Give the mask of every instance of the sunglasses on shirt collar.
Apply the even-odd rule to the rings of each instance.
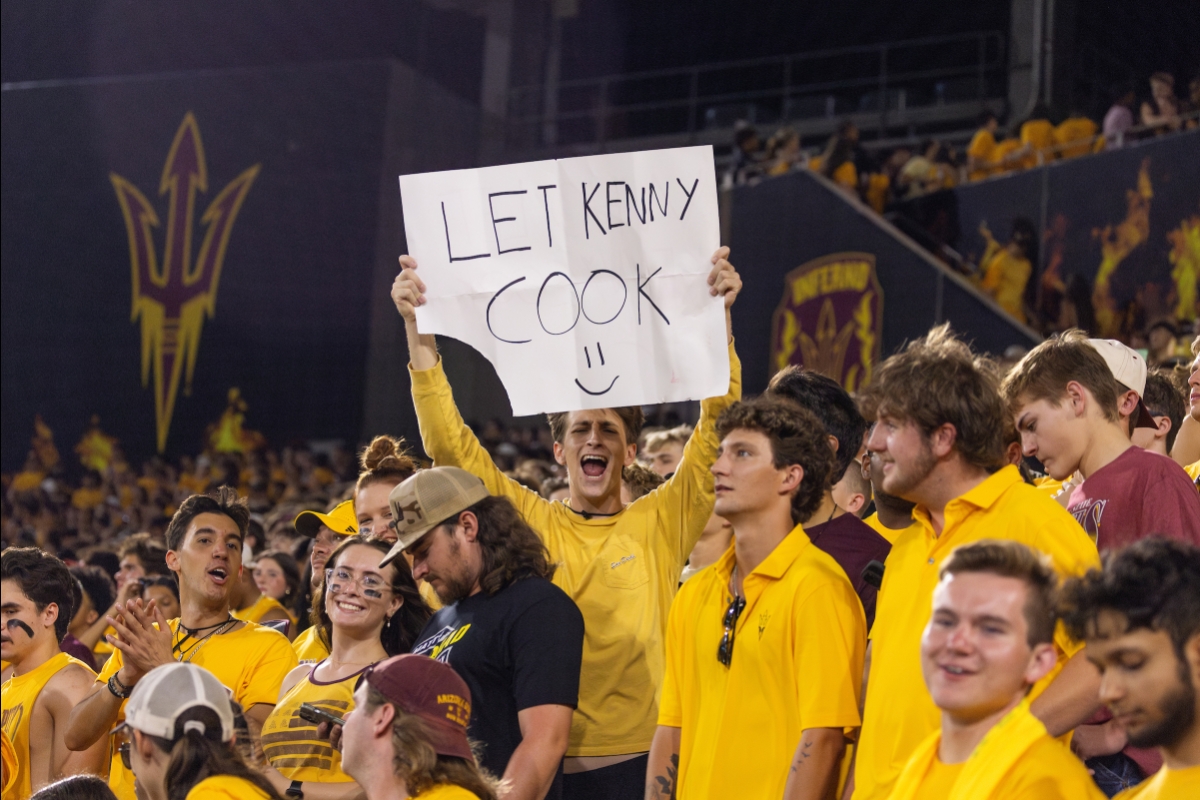
[[[735,596],[731,601],[724,614],[723,623],[724,630],[717,654],[717,658],[720,663],[728,668],[731,664],[736,624],[746,604],[745,597]]]

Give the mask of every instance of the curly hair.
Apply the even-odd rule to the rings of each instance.
[[[1004,417],[1006,412],[995,378],[996,372],[991,359],[973,353],[967,344],[957,339],[947,323],[930,330],[924,338],[909,343],[905,349],[883,361],[872,382],[860,393],[864,414],[868,420],[885,414],[901,421],[912,421],[926,437],[947,423],[956,430],[954,448],[968,464],[991,471],[1005,464]]]
[[[360,454],[361,471],[355,487],[356,494],[368,485],[376,482],[383,481],[398,484],[415,473],[417,466],[409,453],[404,439],[381,435],[373,438],[367,447]]]
[[[1125,617],[1126,631],[1145,629],[1167,632],[1179,658],[1183,662],[1185,642],[1200,632],[1200,548],[1188,543],[1159,537],[1148,537],[1119,550],[1105,552],[1103,569],[1092,569],[1082,576],[1068,581],[1062,591],[1061,615],[1067,631],[1078,641],[1095,635],[1097,621],[1102,611],[1111,610]]]
[[[760,432],[770,441],[775,469],[782,469],[792,465],[800,465],[804,472],[800,485],[792,496],[791,509],[793,521],[798,524],[808,519],[816,512],[832,484],[835,460],[820,421],[812,412],[783,397],[761,396],[754,399],[736,402],[724,411],[717,420],[717,433],[722,440],[733,430],[742,429]]]
[[[182,545],[191,522],[200,514],[211,513],[224,515],[229,518],[237,525],[240,536],[245,539],[250,514],[244,499],[239,497],[235,489],[222,485],[218,490],[202,494],[194,494],[184,500],[170,521],[166,530],[165,537],[168,551],[178,550]]]
[[[390,564],[395,573],[391,589],[402,601],[402,605],[384,626],[381,635],[381,644],[389,656],[409,652],[417,637],[432,614],[431,610],[421,595],[405,558],[396,558]],[[316,627],[322,643],[328,648],[332,646],[332,622],[326,609],[325,582],[323,577],[314,595],[310,619],[312,626]],[[326,570],[336,566],[343,552],[352,546],[364,546],[380,551],[381,557],[390,551],[391,545],[380,539],[355,535],[344,538],[330,555],[326,563]]]
[[[817,416],[827,433],[838,441],[834,474],[840,478],[855,459],[863,444],[868,425],[851,397],[838,382],[822,374],[790,364],[770,379],[767,393],[788,399],[807,409]]]
[[[622,480],[628,488],[632,500],[636,500],[652,492],[666,481],[663,477],[646,465],[637,462],[622,468]]]

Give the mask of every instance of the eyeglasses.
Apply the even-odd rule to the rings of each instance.
[[[736,624],[746,604],[745,597],[735,596],[731,601],[725,612],[723,622],[724,630],[717,654],[718,661],[728,668],[731,664]]]
[[[339,594],[347,591],[351,583],[357,585],[365,597],[373,599],[381,599],[384,592],[391,588],[381,577],[373,573],[363,573],[359,574],[348,568],[338,567],[325,570],[325,581],[328,591],[333,594]]]

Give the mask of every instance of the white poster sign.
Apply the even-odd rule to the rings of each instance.
[[[516,415],[680,401],[723,395],[728,389],[729,371],[722,297],[711,297],[706,280],[719,239],[718,208],[712,150],[706,146],[546,161],[400,177],[408,250],[416,259],[428,302],[416,310],[420,331],[450,336],[474,347],[494,364]]]

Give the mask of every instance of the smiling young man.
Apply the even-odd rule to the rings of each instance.
[[[402,271],[392,287],[393,300],[406,323],[413,396],[425,449],[438,466],[458,466],[480,477],[493,495],[508,497],[545,543],[553,560],[560,564],[554,579],[577,604],[586,622],[580,698],[573,720],[563,796],[618,799],[641,794],[648,748],[654,735],[667,615],[686,559],[710,519],[713,503],[711,467],[718,444],[714,428],[717,415],[741,395],[741,369],[729,335],[730,383],[728,395],[702,401],[700,420],[671,479],[651,495],[625,507],[620,499],[622,467],[633,462],[643,418],[640,408],[607,408],[550,415],[555,457],[568,470],[570,495],[566,502],[552,503],[505,476],[458,413],[433,337],[418,332],[415,308],[425,302],[423,285],[412,257],[401,256]],[[708,282],[711,295],[724,297],[728,332],[729,310],[742,284],[728,258],[728,247],[715,252]]]
[[[16,752],[15,797],[22,798],[65,775],[101,771],[106,752],[102,741],[80,752],[71,752],[63,738],[69,711],[87,694],[95,680],[95,673],[80,661],[61,651],[58,643],[66,635],[72,612],[74,579],[63,562],[35,547],[5,549],[0,557],[0,658],[13,665],[13,673],[0,690],[3,728]]]
[[[855,751],[854,800],[884,800],[915,748],[939,727],[941,714],[927,694],[917,655],[940,563],[957,547],[984,538],[1016,540],[1050,556],[1058,573],[1073,576],[1100,562],[1095,547],[1068,513],[1045,493],[1025,484],[1016,466],[1005,465],[1005,410],[988,361],[978,358],[944,325],[882,363],[864,397],[868,417],[876,420],[866,444],[872,455],[872,475],[883,492],[914,503],[913,520],[920,526],[899,534],[888,557],[871,636],[870,660],[862,733]],[[1044,678],[1034,689],[1032,710],[1056,737],[1075,727],[1097,709],[1098,675],[1078,652],[1083,646],[1063,635],[1055,640],[1061,679]]]
[[[244,710],[255,747],[262,723],[275,705],[284,676],[297,665],[297,658],[285,636],[269,628],[233,618],[229,602],[241,574],[242,543],[250,513],[231,488],[224,487],[215,493],[191,496],[182,503],[167,528],[167,564],[179,581],[181,617],[168,621],[153,603],[144,605],[140,599],[127,602],[116,617],[108,618],[118,635],[109,639],[116,651],[97,678],[89,695],[71,712],[66,735],[67,747],[83,750],[103,738],[119,720],[132,687],[152,668],[177,661],[204,667],[217,676]],[[134,800],[132,774],[124,768],[119,756],[113,759],[109,784],[122,800]]]
[[[1102,673],[1100,696],[1133,745],[1158,748],[1164,766],[1151,778],[1119,795],[1122,800],[1161,800],[1200,797],[1200,549],[1186,543],[1151,537],[1107,556],[1103,570],[1094,570],[1064,587],[1064,622],[1073,633],[1086,641],[1085,653]]]
[[[1021,435],[1024,454],[1039,459],[1053,479],[1064,480],[1078,470],[1085,480],[1071,494],[1066,508],[1093,538],[1101,550],[1120,547],[1150,535],[1163,535],[1200,545],[1200,498],[1184,470],[1169,458],[1134,446],[1120,418],[1120,404],[1115,375],[1138,371],[1132,352],[1089,340],[1079,331],[1073,330],[1039,344],[1007,375],[1002,390]],[[1137,414],[1153,426],[1151,415],[1139,410]],[[1145,369],[1142,363],[1139,381],[1144,388]],[[1137,374],[1125,380],[1138,383]]]
[[[1080,760],[1049,735],[1044,725],[1029,711],[1029,690],[1053,669],[1057,660],[1053,638],[1056,622],[1055,595],[1058,579],[1047,558],[1014,541],[983,540],[957,548],[939,569],[940,580],[933,594],[933,611],[920,642],[921,666],[930,695],[941,712],[941,727],[918,747],[901,774],[889,800],[1100,800],[1103,796]]]
[[[672,607],[667,632],[667,662],[658,721],[646,776],[645,798],[751,798],[799,800],[827,798],[835,791],[846,742],[843,731],[859,726],[859,691],[866,640],[864,609],[840,565],[812,543],[797,521],[809,518],[825,497],[834,460],[821,423],[813,414],[782,398],[765,397],[732,405],[719,419],[720,450],[714,465],[716,512],[733,524],[733,546],[714,564],[683,585]]]
[[[413,578],[429,582],[444,605],[425,625],[411,651],[449,664],[466,681],[474,702],[470,713],[469,736],[483,746],[480,764],[509,784],[506,800],[559,800],[562,796],[561,762],[567,747],[573,710],[577,703],[584,628],[582,614],[564,591],[550,582],[555,570],[546,548],[507,498],[491,496],[480,479],[456,467],[434,467],[417,473],[393,489],[390,500],[398,539],[380,566],[409,554],[413,560]]]

